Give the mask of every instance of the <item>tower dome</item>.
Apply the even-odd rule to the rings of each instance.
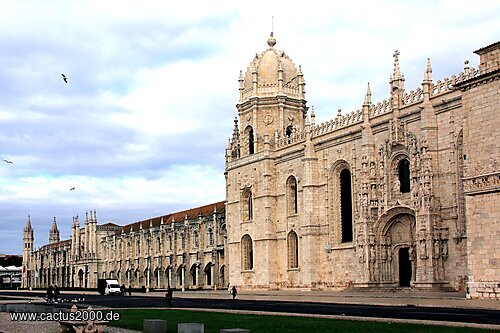
[[[252,96],[265,97],[281,94],[301,99],[304,98],[304,83],[300,67],[297,69],[294,63],[285,52],[274,48],[276,41],[272,32],[267,42],[270,47],[254,57],[248,67],[244,78],[240,77],[240,88],[242,101]]]

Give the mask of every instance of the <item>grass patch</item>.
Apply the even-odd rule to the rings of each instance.
[[[161,319],[167,321],[167,333],[177,333],[177,323],[195,322],[205,323],[205,333],[218,333],[223,328],[241,328],[250,329],[252,333],[295,333],[299,332],[314,333],[340,332],[345,333],[370,333],[381,332],[390,333],[394,332],[429,333],[455,333],[500,332],[496,330],[485,330],[474,328],[467,328],[421,325],[394,323],[366,322],[317,318],[261,315],[232,314],[224,313],[163,309],[136,309],[132,310],[112,310],[120,313],[120,321],[110,322],[110,326],[120,327],[143,331],[143,319]]]

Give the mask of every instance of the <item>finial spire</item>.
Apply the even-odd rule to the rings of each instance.
[[[424,74],[424,80],[427,81],[432,81],[432,70],[430,58],[428,58],[427,61],[427,65],[426,72]]]
[[[271,31],[270,36],[267,41],[268,44],[271,48],[275,46],[276,44],[276,40],[273,35],[273,31],[272,33]]]
[[[365,96],[364,104],[367,105],[371,104],[371,94],[370,83],[368,82],[367,90]]]
[[[57,230],[56,218],[55,215],[53,219],[52,230],[56,231],[54,230]]]
[[[396,49],[393,55],[394,61],[394,70],[393,79],[395,80],[399,79],[401,75],[400,70],[399,63],[399,59],[400,51]]]
[[[32,229],[31,223],[30,220],[30,214],[28,214],[28,216],[25,230],[29,230]]]
[[[233,133],[232,137],[233,143],[240,138],[239,137],[239,132],[238,123],[238,119],[239,118],[235,117],[234,122]]]

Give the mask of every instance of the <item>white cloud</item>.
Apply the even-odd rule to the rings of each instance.
[[[38,228],[50,228],[51,215],[95,207],[126,223],[132,218],[148,218],[149,208],[166,213],[173,207],[180,208],[224,199],[223,152],[230,133],[238,96],[237,79],[240,68],[245,71],[255,53],[265,49],[273,15],[277,48],[284,50],[303,70],[309,107],[314,104],[318,122],[335,116],[338,108],[348,112],[361,107],[367,82],[371,84],[374,103],[388,97],[388,78],[392,71],[392,52],[400,49],[401,70],[406,74],[406,89],[415,89],[420,85],[427,57],[432,57],[434,80],[459,73],[466,58],[476,67],[478,59],[473,50],[497,41],[500,28],[498,1],[483,1],[472,6],[468,1],[424,1],[409,4],[396,1],[284,2],[255,1],[243,4],[225,1],[180,2],[167,5],[162,1],[125,2],[121,1],[4,1],[0,3],[0,60],[4,67],[0,75],[0,133],[3,158],[14,159],[15,165],[0,168],[0,211],[7,211],[9,217],[0,222],[1,228],[19,225],[19,217],[30,211],[42,221]],[[0,233],[0,244],[7,244],[0,252],[20,252],[19,239],[4,238]],[[59,75],[64,72],[70,76],[70,84],[64,85]],[[141,217],[130,212],[139,206]],[[78,191],[68,190],[75,185]]]

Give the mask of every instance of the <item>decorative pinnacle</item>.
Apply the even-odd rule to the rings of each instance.
[[[234,120],[233,135],[233,139],[235,139],[239,134],[238,122],[238,118],[236,116]]]
[[[367,90],[365,96],[364,104],[367,105],[371,104],[371,95],[370,84],[368,81],[368,85]]]
[[[273,36],[273,31],[272,33],[271,31],[270,36],[267,41],[268,44],[271,48],[275,46],[276,44],[276,40]]]
[[[427,81],[432,81],[432,70],[430,58],[428,58],[427,61],[427,66],[426,71],[424,75],[424,80]]]
[[[56,218],[54,215],[52,227],[52,231],[56,231],[58,230],[56,222]]]
[[[315,115],[314,106],[312,106],[311,117],[313,119],[315,119]]]
[[[28,214],[28,216],[25,230],[29,230],[32,229],[31,223],[30,220],[30,214]]]
[[[400,78],[399,58],[400,52],[400,51],[396,49],[393,55],[394,61],[394,70],[393,79],[396,80]]]

